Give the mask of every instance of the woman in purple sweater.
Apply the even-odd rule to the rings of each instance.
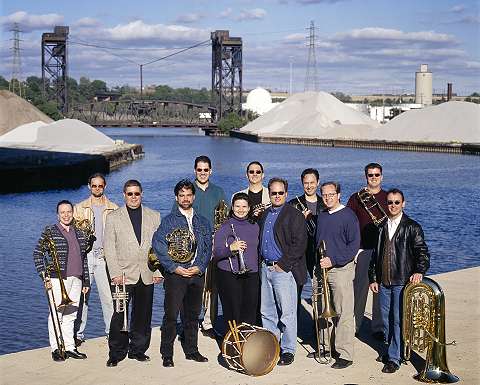
[[[237,324],[244,322],[251,324],[256,324],[257,308],[259,296],[259,277],[258,270],[259,260],[258,256],[259,226],[251,219],[250,206],[247,193],[236,193],[233,198],[229,217],[215,233],[213,259],[217,265],[217,286],[221,301],[225,323],[235,320]],[[246,272],[242,271],[243,265],[239,256],[243,254],[243,261]]]

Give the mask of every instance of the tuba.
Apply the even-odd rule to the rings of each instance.
[[[228,216],[228,207],[224,200],[223,199],[218,202],[218,203],[214,210],[214,231],[217,231],[223,223],[224,223]]]
[[[402,331],[404,346],[404,356],[409,361],[411,350],[412,349],[422,353],[426,350],[426,355],[425,366],[422,372],[415,375],[414,378],[420,382],[433,383],[452,383],[456,382],[460,379],[451,373],[448,368],[446,356],[446,345],[455,345],[455,341],[447,344],[445,341],[445,300],[443,292],[441,288],[434,280],[424,277],[420,283],[415,284],[409,283],[404,290],[403,299],[403,318]]]
[[[325,241],[321,240],[317,250],[318,260],[314,268],[314,277],[312,285],[312,299],[314,322],[317,340],[317,352],[316,356],[321,364],[327,364],[331,362],[332,358],[332,339],[329,319],[337,317],[337,314],[333,308],[331,303],[330,292],[328,284],[328,269],[324,268],[321,268],[319,264],[320,260],[326,257],[326,252]],[[327,346],[321,344],[321,329],[320,320],[324,319],[326,323]],[[323,295],[323,312],[319,315],[319,304],[318,297]]]
[[[170,233],[166,235],[166,240],[168,244],[168,249],[167,253],[174,262],[181,263],[186,263],[191,261],[195,255],[197,244],[194,236],[188,228],[176,228]]]
[[[360,202],[372,220],[373,224],[379,228],[387,219],[387,215],[382,207],[371,192],[366,187],[361,189],[361,190],[357,192],[357,196]],[[376,208],[380,215],[376,216],[372,211]]]

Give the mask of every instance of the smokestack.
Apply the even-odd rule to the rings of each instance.
[[[452,98],[452,83],[447,83],[447,101],[450,101]]]

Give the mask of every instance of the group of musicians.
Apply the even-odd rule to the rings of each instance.
[[[186,359],[201,362],[209,360],[198,351],[199,318],[204,314],[200,329],[205,336],[221,338],[216,320],[218,296],[221,302],[225,322],[245,323],[261,326],[276,335],[280,346],[279,365],[289,365],[294,361],[297,338],[297,309],[303,287],[308,279],[317,279],[319,270],[329,271],[326,278],[335,315],[332,321],[335,328],[335,336],[330,347],[322,344],[335,361],[331,368],[345,369],[354,363],[354,338],[359,332],[364,317],[368,288],[373,292],[373,303],[371,329],[373,336],[383,342],[378,361],[383,362],[383,373],[392,373],[399,369],[400,362],[402,289],[410,281],[419,283],[429,267],[429,255],[421,226],[404,213],[405,195],[398,189],[382,190],[383,173],[381,164],[371,163],[365,167],[366,187],[351,195],[346,206],[341,203],[341,188],[339,182],[329,181],[321,184],[318,171],[310,167],[301,173],[304,195],[289,200],[287,180],[277,177],[271,178],[264,187],[264,166],[255,160],[245,168],[249,187],[238,192],[227,202],[224,190],[211,182],[212,164],[208,156],[198,156],[194,163],[195,180],[181,179],[173,189],[175,202],[170,213],[161,220],[160,213],[142,204],[143,188],[138,180],[128,180],[123,187],[124,205],[119,208],[105,196],[106,180],[102,174],[94,174],[87,180],[91,197],[75,205],[65,199],[57,204],[58,222],[45,228],[34,251],[35,266],[45,285],[50,305],[48,328],[53,361],[63,361],[68,358],[85,359],[86,355],[76,349],[83,341],[91,285],[95,281],[99,293],[109,348],[108,367],[114,367],[126,357],[140,361],[151,360],[145,353],[150,345],[154,285],[163,282],[165,292],[160,351],[164,367],[174,367],[173,350],[179,315],[182,326],[181,342]],[[111,292],[123,286],[127,296],[121,309],[114,305]],[[230,205],[228,214],[222,218],[220,207]],[[153,251],[158,269],[148,265]],[[323,257],[319,257],[318,246],[326,247]],[[87,219],[88,230],[79,225]]]

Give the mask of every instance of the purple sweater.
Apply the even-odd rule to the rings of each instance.
[[[218,268],[225,271],[231,271],[230,263],[228,259],[232,254],[229,248],[230,244],[234,242],[234,239],[231,228],[231,224],[233,224],[237,237],[247,243],[247,247],[244,253],[245,266],[253,272],[258,272],[258,254],[259,232],[259,226],[255,223],[252,224],[245,219],[240,219],[233,217],[224,222],[215,234],[214,238],[213,261],[217,262]],[[232,263],[235,270],[238,270],[238,259],[235,255],[232,259]]]

